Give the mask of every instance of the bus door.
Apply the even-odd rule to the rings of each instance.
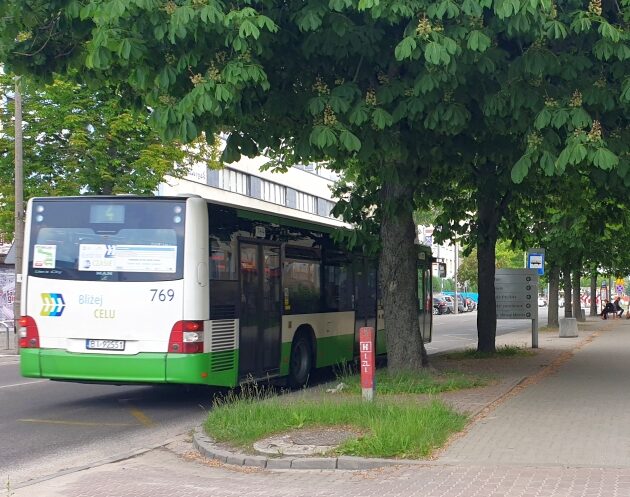
[[[355,331],[355,355],[358,355],[359,351],[358,340],[359,342],[359,328],[367,326],[376,329],[377,321],[377,276],[376,261],[363,257],[358,257],[353,260],[354,286]],[[377,335],[377,342],[380,340]]]
[[[240,252],[241,309],[240,316],[239,372],[241,379],[250,375],[256,378],[279,369],[281,338],[280,259],[280,246],[254,242],[240,242]]]

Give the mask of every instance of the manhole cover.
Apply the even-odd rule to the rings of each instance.
[[[272,436],[254,443],[253,448],[260,453],[272,455],[303,456],[322,454],[335,448],[345,441],[356,437],[357,433],[351,429],[337,428],[318,428],[313,429],[302,429],[284,434]]]

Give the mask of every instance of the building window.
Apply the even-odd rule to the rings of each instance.
[[[261,199],[270,202],[281,205],[286,205],[286,189],[284,186],[271,182],[262,179],[261,184]]]
[[[219,171],[219,178],[218,187],[225,190],[245,195],[248,195],[248,175],[240,172],[229,169],[223,169]]]
[[[331,213],[331,212],[335,205],[335,203],[326,199],[318,198],[317,201],[318,215],[325,217],[336,218]]]
[[[308,213],[317,214],[317,197],[301,192],[297,192],[296,199],[296,205],[297,209]]]

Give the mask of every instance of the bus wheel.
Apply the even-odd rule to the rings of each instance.
[[[302,333],[294,339],[291,349],[291,354],[289,368],[288,385],[292,388],[300,388],[306,384],[309,378],[313,363],[313,358],[311,342],[306,334]]]

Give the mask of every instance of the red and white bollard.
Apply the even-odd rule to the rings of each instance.
[[[375,375],[375,333],[374,328],[370,327],[360,327],[359,343],[360,357],[361,377],[362,397],[364,401],[372,401],[374,397],[375,383],[374,379]]]

